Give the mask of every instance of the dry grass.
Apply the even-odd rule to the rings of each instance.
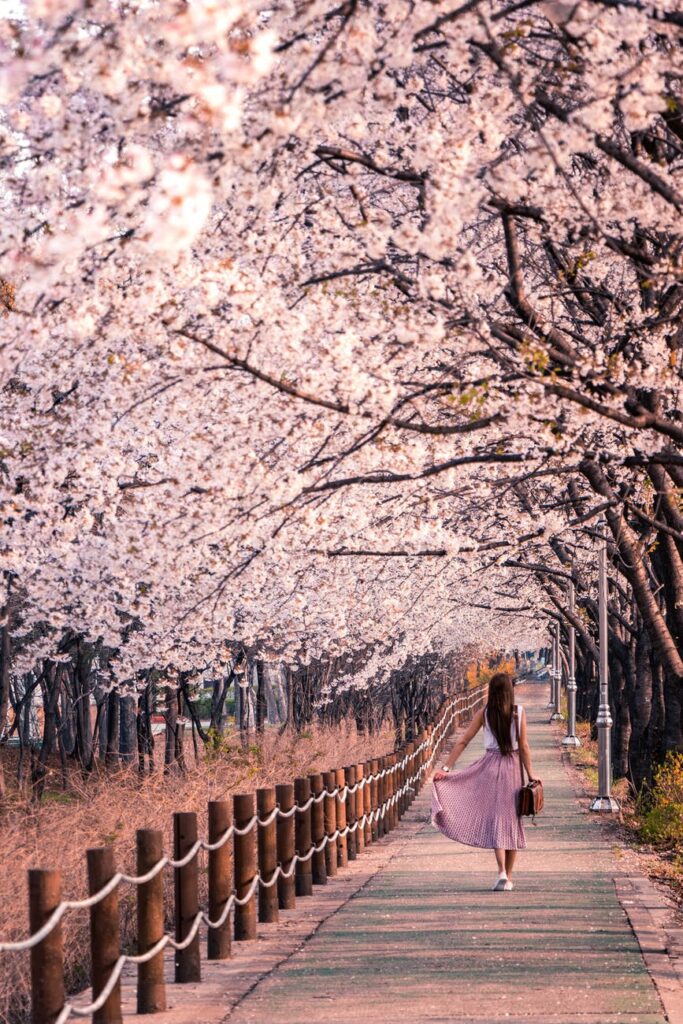
[[[178,810],[195,810],[199,813],[200,833],[206,835],[206,807],[208,800],[223,798],[236,791],[248,792],[314,772],[369,759],[386,753],[393,748],[393,735],[389,729],[373,737],[360,736],[352,723],[333,729],[313,729],[298,735],[268,732],[261,743],[243,750],[236,739],[225,743],[222,751],[181,775],[165,776],[161,771],[141,779],[133,769],[102,773],[85,780],[75,776],[68,790],[48,789],[40,806],[28,803],[16,794],[3,809],[0,848],[2,879],[0,883],[0,937],[11,940],[25,937],[28,931],[26,870],[31,867],[59,867],[63,872],[63,898],[82,898],[87,892],[85,849],[113,843],[119,868],[134,873],[135,831],[141,827],[163,830],[167,852],[171,849],[171,814]],[[0,954],[0,1020],[6,1024],[22,1024],[29,1016],[29,953]],[[68,912],[64,928],[68,987],[72,992],[84,988],[89,975],[88,912]],[[135,892],[127,886],[121,887],[123,943],[134,943],[135,913]],[[171,878],[166,885],[170,927]]]

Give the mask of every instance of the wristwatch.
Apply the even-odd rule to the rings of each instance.
[[[439,770],[445,773],[449,773],[451,771],[450,770],[449,766],[445,765],[443,765]]]

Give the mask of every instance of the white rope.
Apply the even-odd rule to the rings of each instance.
[[[190,863],[200,850],[217,851],[235,835],[246,836],[257,824],[266,828],[278,817],[289,818],[298,811],[303,813],[314,803],[319,803],[327,797],[337,799],[343,803],[352,795],[374,781],[378,781],[406,767],[410,760],[429,747],[436,748],[458,714],[458,705],[464,698],[467,711],[483,698],[483,687],[471,694],[455,699],[436,724],[431,735],[395,765],[364,777],[352,786],[337,787],[331,791],[323,790],[320,794],[311,796],[303,805],[295,805],[286,812],[278,806],[263,820],[256,814],[242,827],[232,824],[214,844],[198,839],[183,857],[177,860],[164,856],[144,875],[134,876],[118,872],[95,894],[82,900],[61,902],[41,928],[25,940],[0,943],[0,952],[19,952],[32,948],[45,939],[59,923],[66,911],[88,909],[103,900],[122,882],[139,885],[149,882],[167,866],[179,869]],[[265,883],[257,873],[251,884],[248,894],[241,898],[231,895],[218,921],[212,922],[201,911],[196,917],[190,935],[180,944],[167,935],[143,957],[150,959],[170,943],[175,949],[182,949],[189,945],[203,919],[209,927],[221,927],[234,905],[242,906],[252,898],[257,886],[271,887],[279,877],[290,878],[297,863],[309,860],[315,852],[321,852],[328,843],[354,832],[360,827],[383,819],[388,811],[430,768],[438,753],[434,748],[431,755],[394,795],[369,814],[365,814],[352,825],[325,836],[320,845],[314,846],[304,855],[295,854],[287,873],[279,864],[270,880]],[[90,1008],[82,1010],[66,1004],[55,1024],[61,1024],[69,1018],[68,1010],[78,1016],[84,1016],[94,1012],[102,1006],[112,991],[118,977],[115,973],[120,963],[119,975],[125,961],[141,963],[146,959],[124,956],[118,959],[104,990]]]
[[[139,876],[132,876],[122,873],[121,876],[122,881],[135,885],[142,885],[153,879],[162,869],[168,865],[169,861],[167,857],[163,856],[160,860],[156,862],[150,870],[146,874]]]
[[[186,854],[177,860],[169,858],[167,862],[169,866],[175,869],[178,869],[183,867],[190,863],[202,848],[202,840],[197,840],[190,848]]]
[[[209,852],[213,852],[218,850],[230,840],[234,834],[234,826],[230,825],[225,831],[220,838],[213,843],[207,842],[202,842],[202,849]]]

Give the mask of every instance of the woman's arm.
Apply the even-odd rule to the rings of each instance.
[[[444,763],[448,768],[452,767],[482,726],[484,718],[484,709],[480,709],[475,715],[464,734],[459,738],[452,748],[448,757]],[[444,771],[437,771],[434,776],[434,781],[439,781],[447,776]]]
[[[524,709],[522,707],[519,724],[519,745],[522,761],[528,777],[532,781],[534,778],[531,757],[530,747],[528,741],[526,717]]]

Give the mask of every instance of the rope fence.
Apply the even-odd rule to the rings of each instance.
[[[176,983],[201,981],[200,927],[207,927],[207,959],[218,960],[230,957],[232,937],[241,941],[257,938],[257,922],[277,923],[280,911],[294,909],[296,898],[313,894],[313,885],[324,884],[366,848],[394,829],[422,786],[454,724],[459,724],[483,701],[483,687],[450,699],[416,743],[407,743],[390,755],[246,794],[237,794],[229,801],[211,801],[208,806],[208,840],[197,837],[197,814],[182,811],[173,815],[173,857],[163,854],[163,833],[146,828],[136,832],[137,875],[116,871],[112,846],[87,850],[89,896],[81,900],[61,900],[61,872],[49,868],[28,871],[30,937],[16,942],[0,942],[0,953],[31,952],[32,1024],[66,1024],[70,1017],[92,1017],[96,1024],[121,1024],[120,979],[126,964],[138,965],[137,1013],[153,1013],[165,1010],[164,949],[174,949]],[[84,1007],[65,1000],[62,919],[67,911],[90,910],[92,1001]],[[119,889],[123,883],[137,887],[137,954],[122,953],[119,926]],[[165,932],[163,869],[174,871],[175,934]],[[208,853],[208,909],[199,907],[199,853]]]

